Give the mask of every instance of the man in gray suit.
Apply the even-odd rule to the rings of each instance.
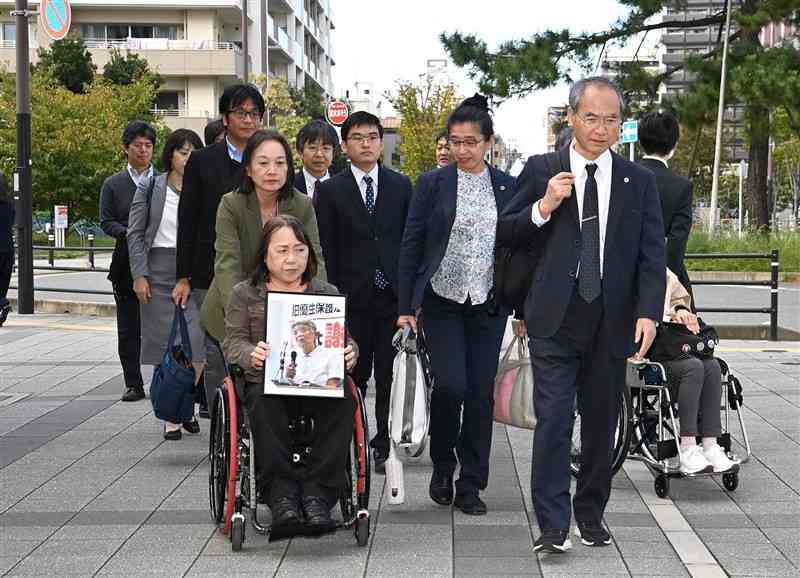
[[[100,198],[101,229],[116,240],[108,277],[112,284],[115,300],[118,337],[118,352],[122,366],[126,388],[121,401],[137,401],[145,398],[140,363],[140,344],[141,336],[139,303],[133,287],[127,243],[127,232],[129,211],[138,184],[153,177],[152,157],[156,139],[155,129],[144,121],[132,121],[123,132],[122,143],[128,162],[125,169],[107,178],[102,186]]]

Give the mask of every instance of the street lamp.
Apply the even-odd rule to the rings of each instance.
[[[709,234],[713,234],[715,230],[716,220],[716,211],[718,203],[719,181],[719,177],[722,147],[722,130],[725,102],[725,92],[727,69],[727,57],[730,31],[731,11],[731,0],[726,0],[726,21],[724,38],[719,96],[717,121],[715,141],[715,153],[712,178],[712,187],[710,204],[709,225]]]

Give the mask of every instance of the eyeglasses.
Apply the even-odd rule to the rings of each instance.
[[[367,135],[357,134],[348,135],[347,140],[356,143],[365,143],[372,144],[380,140],[381,136],[377,133],[371,133]]]
[[[332,154],[334,146],[330,145],[312,145],[308,144],[303,148],[309,153],[313,155],[319,152],[326,154]]]
[[[238,109],[233,110],[228,113],[236,117],[237,119],[242,120],[250,119],[254,121],[260,121],[261,117],[261,112],[257,109],[252,110]]]
[[[450,147],[453,148],[466,147],[464,148],[472,149],[478,146],[485,139],[457,139],[449,138],[448,141]]]
[[[620,117],[613,116],[605,117],[602,116],[575,114],[588,128],[598,128],[602,126],[605,128],[610,129],[614,128],[620,124]]]

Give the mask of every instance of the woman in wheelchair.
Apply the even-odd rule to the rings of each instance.
[[[267,501],[272,513],[271,538],[299,534],[322,534],[335,528],[330,512],[344,488],[347,456],[353,429],[354,400],[346,386],[344,399],[269,395],[263,393],[263,367],[271,346],[262,340],[265,334],[265,298],[268,291],[338,294],[334,286],[314,278],[317,268],[317,257],[308,236],[297,219],[287,214],[270,218],[263,228],[263,243],[257,255],[257,265],[251,279],[238,283],[231,292],[225,316],[224,354],[227,362],[241,366],[245,374],[245,403],[255,444],[256,476],[260,495]],[[290,433],[293,418],[299,415],[309,418],[313,425],[310,441],[303,440],[311,451],[300,464],[292,464],[292,439]],[[345,351],[345,365],[349,372],[357,361],[357,347],[351,339]]]
[[[678,411],[680,426],[680,471],[685,474],[691,474],[729,471],[736,463],[729,459],[716,441],[721,432],[720,404],[721,394],[721,372],[719,362],[712,357],[702,359],[689,353],[684,353],[672,359],[662,361],[670,382],[676,385],[678,390]],[[700,332],[699,320],[691,309],[691,297],[673,272],[667,269],[667,288],[663,321],[682,324],[695,335]],[[702,439],[702,446],[698,446],[696,439],[699,435]]]

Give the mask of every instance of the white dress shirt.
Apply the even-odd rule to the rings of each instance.
[[[649,159],[656,160],[662,163],[667,167],[669,166],[668,163],[667,159],[664,158],[659,156],[653,155],[645,155],[641,158],[644,159]]]
[[[378,192],[378,185],[379,165],[377,162],[374,167],[367,173],[354,165],[350,166],[352,172],[359,187],[362,199],[366,206],[366,195],[367,185],[364,179],[364,175],[369,175],[372,179],[374,194],[374,201],[377,206]]]
[[[325,386],[330,379],[343,379],[344,360],[341,350],[333,350],[317,346],[308,355],[301,350],[297,350],[296,371],[293,381],[297,383],[308,383]]]
[[[330,174],[327,170],[322,177],[318,178],[309,172],[304,166],[302,170],[306,186],[307,195],[313,199],[315,189],[315,185],[316,181],[324,182],[330,178]]]
[[[168,185],[166,189],[166,195],[160,224],[153,242],[152,247],[173,248],[177,248],[177,220],[178,214],[179,194],[173,188]]]
[[[152,164],[145,170],[140,172],[135,169],[132,165],[128,164],[127,169],[130,176],[137,187],[143,182],[150,178],[152,178],[154,174],[154,170]]]
[[[579,223],[582,227],[583,200],[586,182],[588,174],[585,168],[587,164],[594,163],[598,166],[595,174],[598,190],[599,233],[600,249],[600,260],[601,278],[603,270],[605,241],[611,193],[612,171],[613,160],[609,149],[602,153],[598,158],[593,161],[588,160],[578,153],[573,142],[570,148],[570,165],[571,171],[576,177],[574,183],[574,190],[578,207]],[[550,217],[544,219],[539,210],[539,200],[533,206],[532,219],[535,224],[540,227],[547,223]],[[569,202],[566,198],[561,204]]]

